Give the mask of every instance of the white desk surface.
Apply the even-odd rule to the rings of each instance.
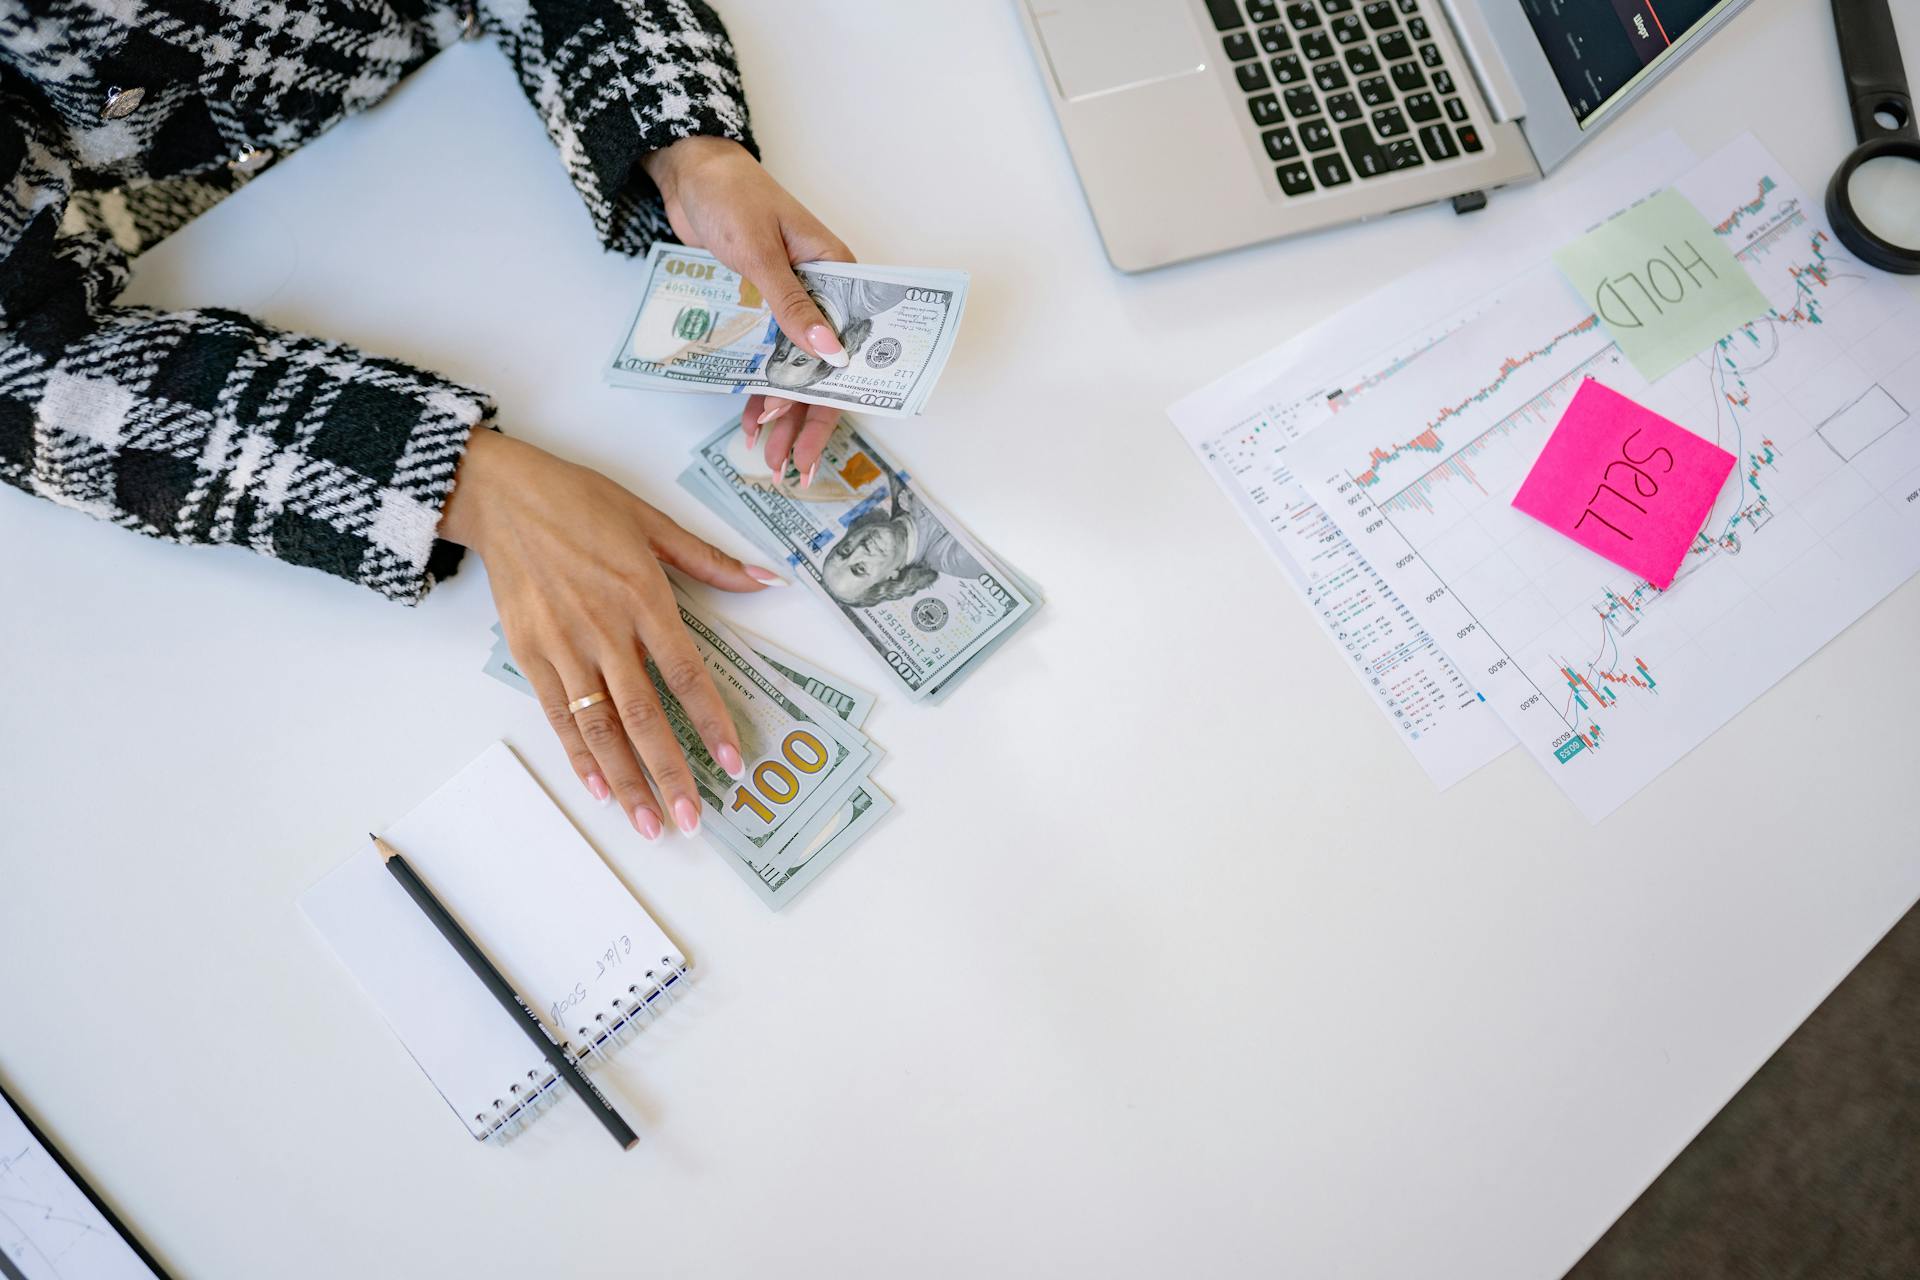
[[[1505,192],[1469,219],[1436,209],[1130,279],[1106,265],[1010,4],[725,2],[771,168],[870,261],[967,266],[974,274],[967,326],[929,416],[879,430],[941,499],[1049,592],[1046,612],[942,708],[885,696],[871,723],[898,812],[783,915],[770,915],[702,843],[646,844],[578,789],[531,702],[479,674],[494,616],[481,570],[467,569],[415,611],[237,550],[196,551],[150,542],[11,492],[0,493],[0,1070],[181,1277],[1137,1275],[1549,1278],[1571,1264],[1920,893],[1909,672],[1920,627],[1920,583],[1910,583],[1613,816],[1591,827],[1520,751],[1437,795],[1161,412],[1177,396],[1428,259],[1525,221],[1527,200]],[[605,255],[497,49],[464,45],[140,261],[135,300],[230,306],[440,369],[496,392],[507,429],[601,466],[710,537],[724,533],[672,480],[724,401],[608,390],[597,371],[635,294],[636,264]],[[623,1156],[572,1101],[503,1152],[467,1138],[300,915],[295,895],[500,735],[511,741],[699,966],[682,1007],[623,1056],[611,1082],[646,1141]],[[1771,0],[1755,5],[1575,160],[1576,171],[1670,124],[1703,154],[1750,128],[1814,191],[1850,144],[1827,5]],[[727,614],[879,690],[885,678],[812,600],[796,593],[726,606]],[[1910,65],[1920,58],[1920,12],[1898,5]]]

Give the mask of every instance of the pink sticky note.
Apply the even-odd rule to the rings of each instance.
[[[1609,560],[1643,576],[1662,591],[1670,585],[1736,461],[1732,454],[1589,378],[1576,393],[1511,504]]]

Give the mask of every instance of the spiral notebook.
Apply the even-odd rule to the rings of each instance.
[[[523,999],[583,1067],[590,1068],[663,1013],[687,975],[687,959],[551,801],[505,743],[496,743],[410,813],[381,833],[409,862]],[[301,909],[349,969],[409,1052],[475,1138],[496,1141],[512,1136],[564,1091],[554,1071],[382,865],[370,842],[303,895]]]

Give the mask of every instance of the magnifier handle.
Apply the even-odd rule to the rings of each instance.
[[[1879,138],[1917,137],[1912,102],[1888,0],[1831,0],[1843,73],[1858,140],[1862,143]],[[1898,128],[1887,128],[1875,120],[1875,112],[1897,106]]]

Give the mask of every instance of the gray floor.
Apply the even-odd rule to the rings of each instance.
[[[1716,1280],[1920,1280],[1920,906],[1911,910],[1571,1270],[1566,1280]]]

